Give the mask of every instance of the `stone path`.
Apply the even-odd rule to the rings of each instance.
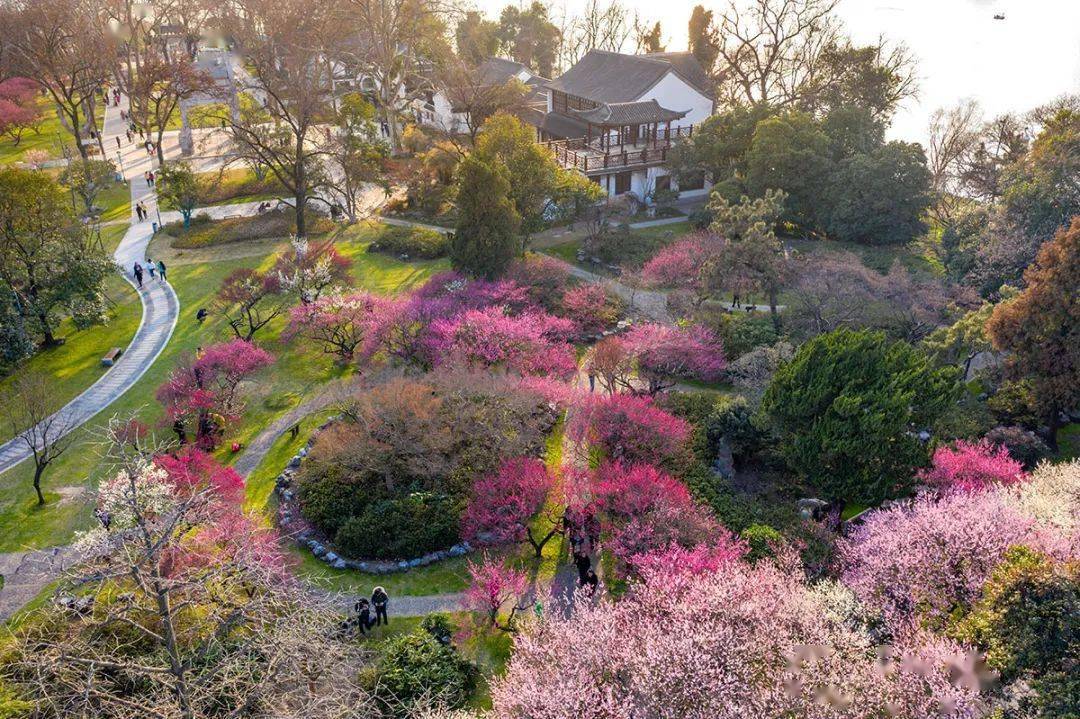
[[[175,327],[179,312],[179,303],[174,291],[168,283],[146,277],[142,288],[137,288],[143,308],[140,326],[126,349],[114,366],[106,370],[98,380],[57,412],[66,433],[78,428],[116,400],[138,381],[166,346]],[[151,167],[152,161],[141,147],[128,146],[120,152],[126,175],[131,181],[132,212],[131,225],[114,253],[114,258],[128,282],[136,287],[131,272],[134,262],[144,260],[146,248],[153,234],[150,221],[140,223],[135,220],[134,207],[136,202],[143,201],[153,212],[156,207],[156,197],[142,179],[142,174]],[[17,437],[0,446],[0,472],[9,470],[30,456],[31,452],[25,441]],[[123,134],[124,127],[119,115],[119,108],[111,105],[106,112],[104,131],[107,149],[115,146],[115,137]]]
[[[64,571],[78,560],[78,555],[71,546],[63,546],[31,551],[0,554],[0,574],[3,578],[3,585],[0,589],[0,622],[4,622],[35,597],[47,586],[61,575]]]

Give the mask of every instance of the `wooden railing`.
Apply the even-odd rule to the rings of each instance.
[[[577,170],[585,174],[609,170],[666,162],[668,152],[674,140],[691,137],[693,133],[693,125],[668,129],[660,128],[654,137],[644,138],[632,145],[611,145],[601,148],[599,138],[587,142],[585,138],[578,138],[541,142],[540,144],[549,150],[564,168]]]

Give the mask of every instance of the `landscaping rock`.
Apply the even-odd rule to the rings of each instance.
[[[287,467],[291,469],[296,469],[300,466],[302,458],[298,455],[292,458],[289,462]]]
[[[721,438],[717,443],[716,450],[717,454],[712,466],[712,469],[714,473],[728,480],[733,480],[735,476],[734,462],[730,442],[725,438]]]
[[[332,562],[331,561],[331,566],[336,569],[345,569],[347,565],[345,560],[341,558],[338,558]]]

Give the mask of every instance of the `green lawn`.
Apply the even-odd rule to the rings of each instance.
[[[858,256],[866,267],[885,274],[897,260],[910,271],[932,274],[940,274],[941,269],[938,262],[927,249],[916,243],[905,246],[873,246],[856,243],[829,240],[785,239],[786,243],[798,251],[806,253],[851,252]]]
[[[40,102],[42,120],[36,133],[32,130],[25,132],[17,146],[12,139],[5,136],[0,142],[0,166],[22,161],[26,152],[32,150],[44,150],[50,159],[62,157],[61,143],[69,146],[69,152],[74,156],[78,156],[72,135],[62,126],[56,114],[55,106],[43,97]],[[97,122],[99,127],[104,123],[104,109],[98,97],[98,105],[95,109]]]
[[[38,509],[30,482],[32,471],[29,461],[0,476],[0,552],[67,543],[78,529],[90,525],[91,507],[79,490],[93,487],[109,469],[99,457],[100,427],[113,415],[128,416],[136,412],[140,419],[166,436],[170,434],[158,424],[163,415],[153,396],[179,358],[192,354],[200,346],[227,339],[230,334],[221,319],[213,316],[201,325],[194,319],[199,307],[207,307],[224,277],[238,267],[270,267],[274,258],[265,256],[170,266],[170,278],[181,302],[181,314],[173,338],[155,364],[122,398],[85,427],[74,433],[75,445],[47,471],[43,483],[49,504]],[[230,439],[246,443],[273,420],[315,392],[322,384],[352,372],[337,366],[327,354],[279,339],[286,320],[280,317],[256,336],[256,341],[277,357],[275,364],[246,384],[247,407],[242,421],[230,429]],[[361,226],[342,231],[338,250],[353,259],[352,275],[357,286],[374,291],[387,292],[410,287],[448,266],[444,261],[404,263],[384,255],[366,253],[366,229]],[[84,353],[87,374],[103,352],[96,350]],[[224,446],[219,457],[227,462],[233,457]],[[67,351],[73,352],[79,343],[72,342]]]
[[[37,371],[53,377],[57,401],[65,404],[109,371],[100,364],[101,357],[114,347],[126,347],[137,329],[141,318],[141,305],[135,290],[118,275],[106,281],[105,292],[111,302],[108,323],[77,331],[69,319],[62,321],[58,335],[65,340],[64,344],[39,352],[15,372]],[[9,427],[0,427],[0,439],[5,441],[12,436]],[[0,392],[10,386],[14,374],[0,381]],[[0,487],[3,480],[0,475]]]

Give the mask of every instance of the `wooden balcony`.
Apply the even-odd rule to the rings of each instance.
[[[668,152],[676,140],[693,136],[693,126],[666,129],[660,127],[653,137],[644,137],[633,143],[601,145],[600,138],[580,138],[548,141],[539,143],[551,152],[563,168],[576,170],[586,175],[594,175],[658,165],[666,162]]]

